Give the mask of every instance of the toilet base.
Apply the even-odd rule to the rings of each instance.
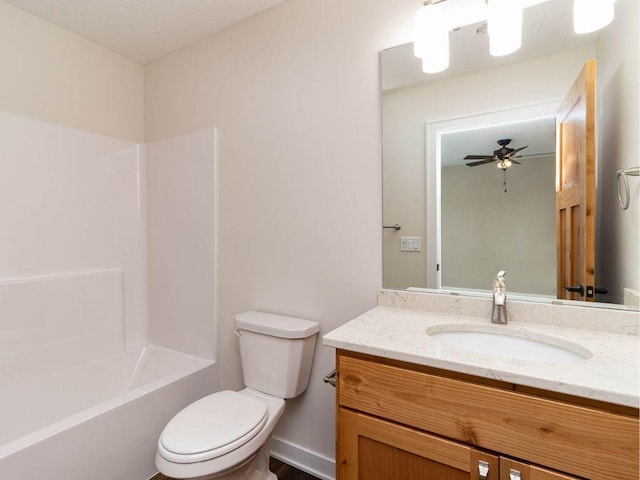
[[[207,475],[195,477],[180,477],[189,480],[277,480],[277,476],[269,470],[269,462],[270,458],[269,451],[269,442],[267,441],[259,450],[258,452],[241,465],[236,465],[225,471]]]
[[[271,480],[277,480],[277,476],[273,473],[269,471],[269,442],[267,441],[252,458],[248,460],[245,464],[240,467],[235,467],[229,473],[221,472],[214,476],[206,477],[202,480]]]

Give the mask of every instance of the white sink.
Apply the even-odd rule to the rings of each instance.
[[[447,345],[472,352],[499,357],[546,363],[556,363],[581,362],[592,357],[592,353],[584,347],[563,339],[531,332],[526,330],[504,326],[486,325],[450,324],[452,325],[438,325],[427,329],[426,333],[431,337]]]

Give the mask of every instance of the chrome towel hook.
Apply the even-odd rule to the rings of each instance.
[[[634,167],[629,169],[623,170],[618,170],[617,173],[616,180],[617,194],[620,205],[623,210],[628,209],[630,202],[630,193],[628,181],[628,176],[640,176],[640,167]],[[622,195],[620,185],[620,181],[621,177],[624,188],[624,196]]]

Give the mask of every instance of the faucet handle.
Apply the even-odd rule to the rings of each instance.
[[[493,304],[491,318],[492,323],[507,324],[506,298],[506,285],[504,277],[507,271],[499,271],[493,283]]]
[[[506,285],[504,277],[506,273],[505,271],[499,271],[493,283],[493,289],[494,305],[503,305],[506,297]]]

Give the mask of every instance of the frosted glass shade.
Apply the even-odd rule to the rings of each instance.
[[[614,19],[614,0],[574,0],[574,32],[580,34],[587,33],[595,31],[609,24]]]
[[[522,6],[513,0],[489,0],[488,5],[488,32],[490,39],[490,53],[494,56],[500,56],[509,54],[519,49],[522,41],[522,23],[523,15]]]
[[[423,71],[426,73],[435,73],[446,69],[449,65],[449,37],[450,23],[442,4],[433,5],[429,4],[420,8],[416,13],[414,19],[414,54],[423,60]]]

